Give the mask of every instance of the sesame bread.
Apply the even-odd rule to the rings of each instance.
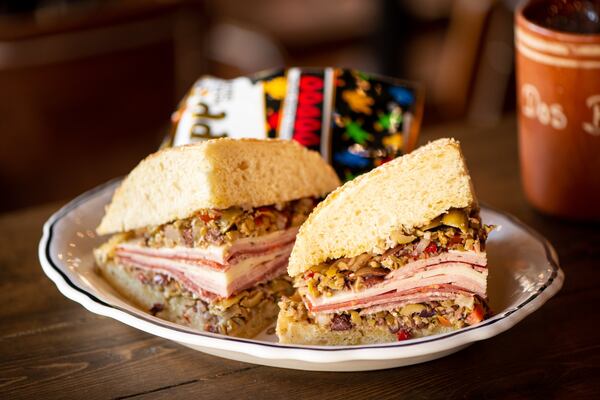
[[[458,141],[451,139],[439,139],[424,146],[409,154],[393,160],[347,183],[328,195],[326,199],[318,205],[300,229],[289,261],[288,272],[292,277],[300,274],[312,267],[328,260],[344,257],[353,257],[365,252],[382,253],[396,243],[391,239],[394,232],[410,232],[453,208],[478,207],[469,174]]]
[[[121,232],[161,224],[188,217],[200,209],[223,209],[233,206],[256,207],[294,200],[305,197],[322,197],[341,184],[334,171],[320,156],[317,152],[311,151],[292,141],[222,138],[179,147],[164,149],[147,157],[134,168],[116,191],[97,230],[99,234]]]

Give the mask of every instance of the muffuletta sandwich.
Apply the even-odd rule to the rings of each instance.
[[[201,330],[243,337],[252,337],[274,322],[278,311],[277,302],[281,295],[291,293],[291,283],[286,274],[287,263],[298,229],[320,199],[340,184],[335,172],[318,154],[288,140],[217,139],[196,144],[162,150],[146,158],[128,175],[117,189],[97,230],[98,234],[113,234],[111,238],[95,252],[96,262],[103,276],[125,296],[147,311],[159,317]]]
[[[458,142],[452,139],[440,139],[418,149],[412,153],[391,161],[345,184],[333,192],[315,208],[300,230],[289,261],[288,271],[298,292],[282,301],[276,329],[282,343],[337,345],[381,343],[420,337],[446,332],[478,323],[488,315],[487,296],[487,262],[485,244],[490,227],[483,224],[470,177]]]

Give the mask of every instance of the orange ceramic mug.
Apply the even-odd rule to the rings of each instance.
[[[517,9],[515,27],[520,158],[524,190],[529,201],[542,212],[559,216],[591,220],[600,220],[600,1],[534,0]]]

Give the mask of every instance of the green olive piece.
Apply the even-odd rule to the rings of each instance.
[[[429,230],[437,227],[441,225],[442,223],[442,219],[441,217],[437,217],[428,223],[428,224],[421,228],[419,228],[423,231]]]
[[[241,299],[249,294],[248,291],[244,291],[232,297],[231,297],[223,299],[219,302],[217,303],[219,308],[225,310],[238,303]]]
[[[361,321],[361,319],[360,315],[357,311],[352,310],[350,313],[352,323],[356,325],[360,325]]]
[[[317,288],[317,281],[314,279],[310,279],[307,283],[307,287],[310,294],[311,295],[316,298],[320,296],[320,293]]]
[[[417,236],[411,235],[405,235],[400,232],[396,231],[391,233],[391,239],[398,244],[406,244],[412,242],[416,237]]]
[[[242,209],[238,207],[231,207],[222,211],[221,212],[221,217],[218,222],[220,230],[223,233],[227,231],[234,223],[239,216],[243,213]]]
[[[421,304],[417,303],[413,304],[410,304],[405,306],[400,310],[400,314],[404,316],[408,316],[412,314],[419,313],[424,310],[425,310],[425,306]]]
[[[324,263],[317,265],[310,268],[309,270],[315,273],[317,273],[324,274],[327,270],[329,267],[329,265]]]
[[[442,223],[445,225],[460,229],[463,233],[467,231],[468,222],[466,214],[461,210],[456,209],[452,209],[442,216]]]
[[[256,306],[264,297],[264,293],[262,291],[258,291],[251,297],[245,297],[245,298],[241,300],[240,304],[243,306],[247,308],[251,308]]]

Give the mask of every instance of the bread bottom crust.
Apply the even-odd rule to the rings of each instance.
[[[163,290],[159,285],[150,284],[140,279],[140,270],[110,262],[98,265],[100,273],[118,292],[144,311],[166,320],[202,331],[207,331],[245,338],[252,338],[265,329],[275,321],[278,312],[277,299],[268,297],[264,298],[258,304],[248,308],[249,312],[244,318],[228,318],[210,313],[209,304],[198,298],[194,298],[189,295],[185,296],[180,294],[170,295]]]
[[[314,345],[327,345],[332,346],[369,344],[393,342],[397,340],[396,335],[390,332],[387,326],[378,326],[361,328],[353,327],[352,329],[343,331],[333,331],[320,325],[306,321],[297,321],[293,318],[280,311],[277,321],[276,331],[280,343],[289,344]]]

